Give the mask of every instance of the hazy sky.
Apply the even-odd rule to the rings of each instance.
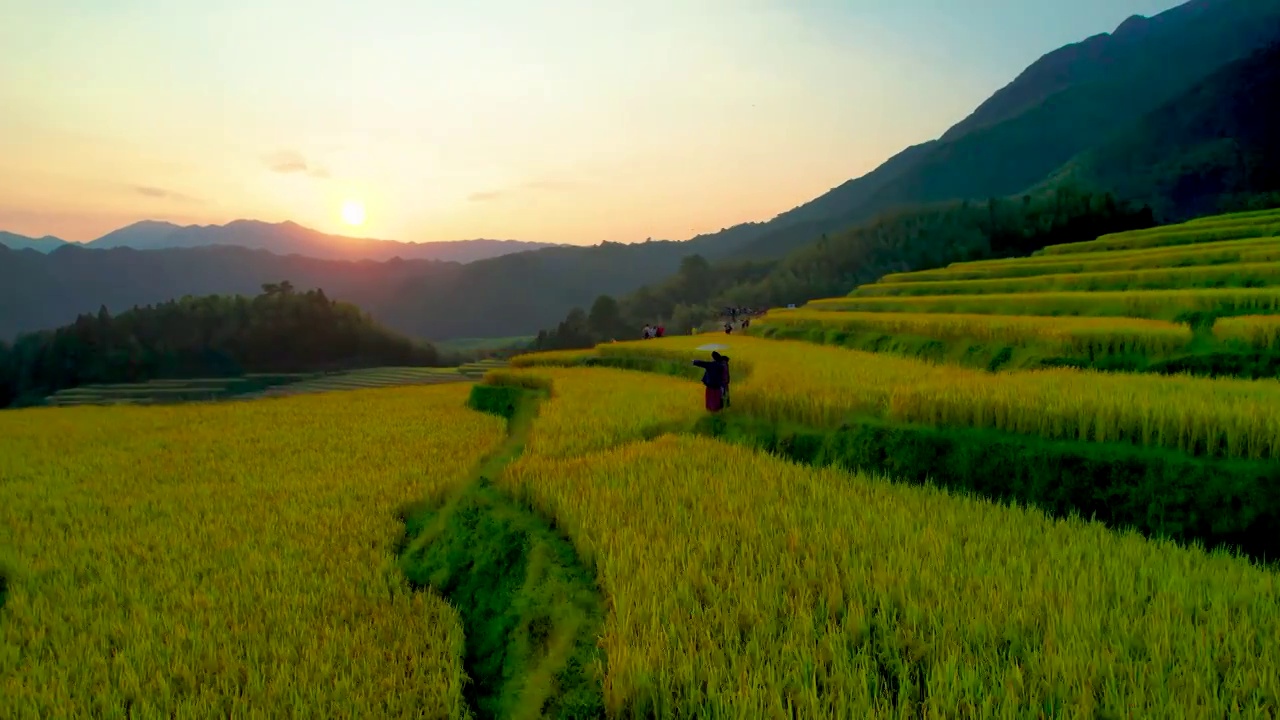
[[[492,0],[485,2],[418,0],[0,0],[0,229],[84,241],[141,218],[216,224],[243,217],[274,221],[290,219],[327,232],[417,241],[489,237],[581,243],[686,237],[749,220],[765,220],[870,169],[905,146],[936,137],[1046,51],[1113,28],[1131,13],[1153,14],[1179,3],[1168,0]],[[346,198],[364,202],[368,220],[358,230],[343,225],[340,209]]]

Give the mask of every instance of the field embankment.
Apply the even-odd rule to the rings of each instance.
[[[523,451],[540,396],[536,389],[474,386],[469,399],[470,407],[506,418],[508,435],[502,444],[479,462],[465,482],[442,504],[421,506],[406,514],[406,539],[399,564],[415,587],[428,587],[446,597],[458,611],[467,637],[464,665],[472,681],[465,692],[471,707],[479,718],[589,718],[602,716],[601,680],[606,662],[596,642],[605,610],[591,570],[580,561],[569,542],[557,534],[547,519],[514,501],[491,483]]]

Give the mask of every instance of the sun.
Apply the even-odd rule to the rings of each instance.
[[[365,210],[364,206],[360,201],[354,200],[345,200],[341,207],[341,216],[344,222],[352,226],[359,226],[365,221]]]

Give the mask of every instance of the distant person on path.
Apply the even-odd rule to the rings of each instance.
[[[646,324],[643,329],[642,336],[643,339],[650,339],[653,335],[653,331],[650,325]]]
[[[725,323],[724,327],[724,331],[727,335],[732,333],[732,321],[730,321]]]
[[[705,388],[705,407],[710,412],[718,412],[723,408],[726,389],[727,375],[727,358],[714,351],[711,360],[694,360],[692,364],[703,369],[704,373],[701,381]]]
[[[659,324],[656,329],[655,334],[655,338],[660,338],[664,337],[665,333],[665,325]]]

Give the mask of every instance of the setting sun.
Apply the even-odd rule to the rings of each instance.
[[[365,219],[365,208],[361,202],[354,200],[347,200],[342,204],[341,211],[342,220],[349,225],[356,226],[361,225]]]

